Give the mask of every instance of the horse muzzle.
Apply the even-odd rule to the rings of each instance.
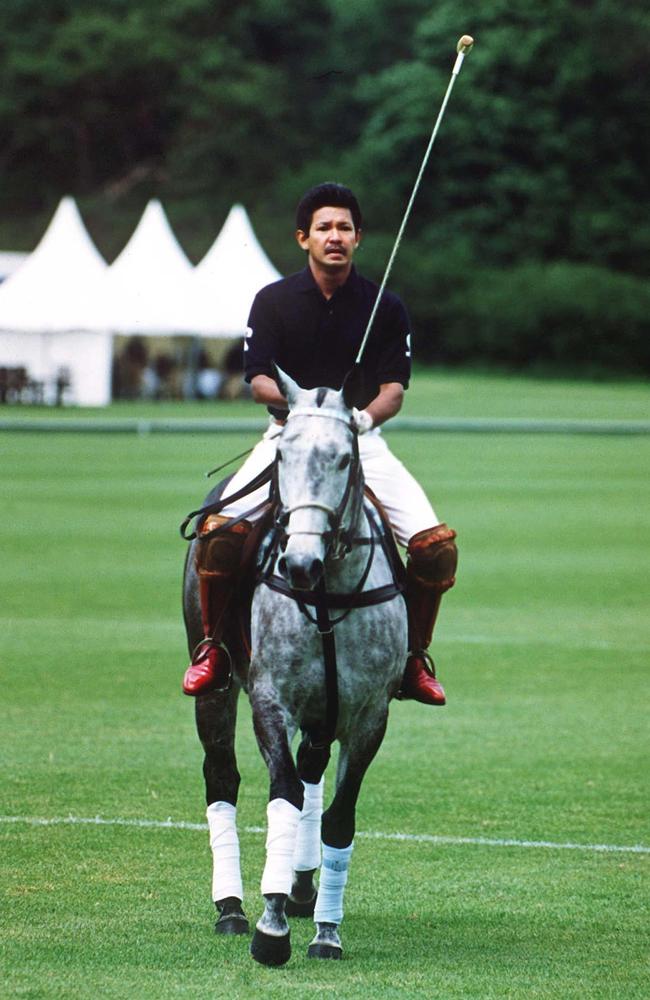
[[[285,552],[278,561],[277,568],[279,573],[293,589],[308,591],[313,590],[320,580],[324,570],[324,564],[322,560],[309,554],[292,554]]]

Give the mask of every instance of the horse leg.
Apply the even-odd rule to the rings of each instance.
[[[270,792],[267,810],[266,862],[262,878],[261,889],[265,902],[264,912],[257,924],[251,947],[251,956],[264,965],[283,965],[289,960],[291,953],[290,932],[285,910],[292,883],[292,862],[299,820],[303,804],[303,788],[292,757],[283,712],[268,685],[260,682],[252,684],[249,692],[253,713],[254,728],[260,750],[269,770]]]
[[[308,958],[342,958],[342,945],[338,930],[343,917],[343,901],[354,840],[356,805],[363,778],[381,743],[386,729],[387,717],[386,712],[380,719],[374,716],[372,721],[365,724],[361,719],[356,724],[354,738],[341,746],[337,776],[337,789],[332,803],[322,818],[322,862],[318,893],[314,915],[316,934],[308,949]]]
[[[287,900],[285,913],[290,916],[313,916],[317,893],[314,883],[314,876],[321,863],[321,849],[320,834],[323,805],[324,773],[330,758],[330,747],[313,747],[308,735],[305,734],[298,750],[297,759],[298,774],[302,781],[304,792],[304,802],[299,823],[293,860],[293,880],[290,894]]]
[[[243,891],[240,867],[240,853],[236,822],[236,808],[240,778],[237,767],[234,746],[237,704],[239,686],[233,683],[229,690],[200,696],[196,699],[195,708],[197,729],[204,749],[203,771],[205,782],[210,843],[213,860],[212,895],[218,915],[214,931],[219,934],[247,934],[250,928],[242,907]]]

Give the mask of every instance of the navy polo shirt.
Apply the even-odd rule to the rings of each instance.
[[[303,388],[328,387],[340,390],[345,376],[355,361],[379,289],[377,285],[361,276],[353,267],[346,283],[328,300],[321,292],[309,268],[267,286],[258,293],[252,305],[245,345],[245,379],[250,382],[255,375],[264,374],[273,377],[272,362],[276,363]],[[384,382],[399,382],[407,389],[410,375],[410,327],[408,315],[400,299],[391,292],[384,291],[364,352],[362,363],[368,386],[373,388],[367,405]]]

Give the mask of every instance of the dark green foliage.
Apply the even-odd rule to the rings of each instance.
[[[120,249],[150,196],[161,196],[189,253],[196,259],[206,250],[233,201],[244,201],[275,264],[286,272],[302,265],[291,239],[293,208],[304,188],[323,179],[337,179],[357,188],[368,224],[361,266],[373,277],[380,278],[449,78],[456,39],[467,30],[477,41],[456,86],[397,261],[392,284],[408,301],[421,344],[432,357],[577,364],[593,360],[618,370],[647,370],[643,320],[645,278],[650,268],[650,223],[645,209],[650,171],[647,80],[650,72],[650,13],[640,0],[620,6],[612,0],[493,0],[489,3],[413,0],[243,0],[235,4],[219,0],[86,0],[6,0],[0,7],[0,245],[31,248],[61,194],[77,195],[92,233],[109,258]],[[508,284],[518,287],[518,304],[508,301]]]
[[[416,338],[416,354],[421,359],[459,363],[478,358],[500,365],[524,369],[563,367],[579,371],[581,367],[595,374],[620,373],[650,374],[650,288],[647,281],[601,268],[561,261],[551,264],[526,263],[509,269],[467,268],[463,274],[452,274],[433,301],[431,312],[437,318]]]

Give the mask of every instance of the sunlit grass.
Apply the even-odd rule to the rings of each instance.
[[[457,587],[446,596],[434,648],[450,704],[439,712],[403,702],[393,705],[387,738],[364,783],[357,817],[360,831],[647,846],[648,553],[650,538],[648,439],[390,434],[390,444],[424,485],[440,514],[459,531],[460,565]],[[294,956],[285,970],[264,970],[250,961],[245,940],[222,941],[213,937],[207,833],[193,831],[0,823],[0,888],[4,926],[0,946],[0,997],[284,997],[403,998],[645,998],[647,994],[647,855],[469,846],[357,839],[347,899],[343,963],[310,963],[305,956],[312,925],[293,922]],[[184,548],[177,525],[208,488],[201,472],[249,444],[249,436],[21,435],[0,434],[3,463],[1,652],[3,704],[0,809],[2,816],[99,816],[203,822],[201,750],[194,731],[192,704],[179,693],[186,655],[180,616],[180,579]],[[238,738],[242,829],[264,824],[267,778],[252,735],[248,707],[242,702]],[[257,918],[264,838],[248,831],[242,838],[247,910]],[[593,416],[637,415],[637,392],[593,387]],[[576,417],[589,408],[575,399],[565,409]],[[549,387],[548,408],[558,407]]]

